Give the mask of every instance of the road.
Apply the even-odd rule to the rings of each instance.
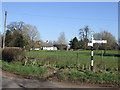
[[[78,84],[80,85],[77,84],[65,82],[51,81],[44,81],[34,80],[26,79],[22,77],[19,75],[12,74],[5,71],[2,71],[0,74],[0,75],[2,78],[2,88],[101,88],[101,86],[89,84]]]

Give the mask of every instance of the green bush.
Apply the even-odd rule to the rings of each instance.
[[[13,61],[19,61],[17,60],[21,61],[24,57],[25,55],[24,50],[18,47],[7,47],[3,49],[2,52],[2,60],[10,62]]]

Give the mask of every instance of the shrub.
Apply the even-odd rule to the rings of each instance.
[[[7,47],[3,49],[2,54],[2,60],[7,61],[9,62],[14,61],[22,60],[23,59],[25,55],[24,50],[18,47]]]

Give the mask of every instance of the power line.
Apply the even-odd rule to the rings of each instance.
[[[103,18],[104,19],[96,18],[97,19],[93,18],[82,18],[74,17],[70,17],[56,16],[51,16],[45,15],[33,14],[23,13],[9,12],[9,14],[18,15],[22,16],[20,15],[25,16],[35,16],[43,18],[51,18],[64,19],[68,19],[81,20],[91,20],[104,21],[119,21],[117,19],[113,19]]]

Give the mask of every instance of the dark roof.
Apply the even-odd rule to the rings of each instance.
[[[40,46],[45,47],[52,47],[54,45],[51,43],[47,42],[44,42],[40,43]]]
[[[58,45],[63,46],[68,46],[64,44],[53,44],[56,46],[60,46]]]
[[[66,50],[67,49],[67,45],[63,44],[56,44],[53,46],[57,47],[58,50]]]

